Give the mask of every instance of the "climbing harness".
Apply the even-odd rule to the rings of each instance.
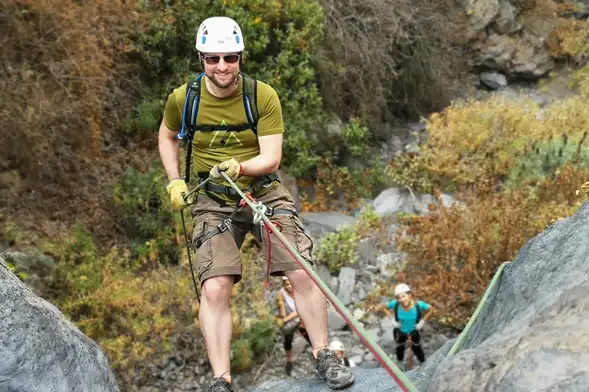
[[[506,266],[511,263],[508,261],[501,264],[495,274],[492,280],[486,290],[482,298],[466,326],[460,334],[446,356],[451,356],[455,354],[459,351],[462,342],[467,335],[476,320],[482,309],[485,305],[490,295],[494,288],[498,283]]]
[[[182,125],[181,130],[177,137],[180,140],[186,140],[186,157],[185,182],[189,184],[192,153],[192,141],[196,132],[230,131],[237,132],[252,130],[257,137],[257,125],[259,118],[259,112],[257,106],[257,80],[240,72],[243,82],[242,92],[244,108],[248,123],[243,124],[233,125],[197,124],[197,120],[200,102],[202,80],[206,73],[201,73],[194,79],[187,83],[187,89],[182,116]]]

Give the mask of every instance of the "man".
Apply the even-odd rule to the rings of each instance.
[[[268,84],[256,81],[258,121],[255,127],[251,127],[250,117],[244,108],[246,78],[239,72],[244,43],[240,27],[234,20],[224,17],[211,17],[202,22],[197,33],[196,47],[206,75],[201,80],[196,124],[203,130],[195,133],[192,143],[192,165],[201,180],[206,177],[211,178],[204,191],[200,193],[191,209],[194,224],[193,239],[197,262],[197,275],[201,285],[202,297],[199,318],[210,363],[214,374],[208,390],[212,392],[232,392],[230,369],[230,349],[232,325],[229,302],[232,286],[241,279],[241,261],[239,249],[248,231],[252,229],[252,211],[246,208],[234,209],[240,198],[223,180],[222,171],[235,181],[240,188],[252,190],[252,196],[276,212],[272,217],[290,243],[297,248],[301,256],[312,265],[312,242],[305,234],[301,223],[296,214],[292,197],[273,175],[279,166],[282,157],[283,125],[281,104],[276,93]],[[278,276],[286,275],[292,284],[298,312],[308,331],[317,363],[316,372],[333,389],[345,388],[354,382],[354,376],[327,347],[327,321],[326,302],[323,294],[278,240],[268,244],[264,239],[264,246],[271,246],[272,261],[269,273]],[[182,116],[186,99],[187,84],[176,89],[168,98],[159,132],[159,152],[170,182],[167,188],[173,205],[180,209],[186,204],[183,196],[188,192],[187,185],[180,175],[180,160],[177,134],[183,127]]]

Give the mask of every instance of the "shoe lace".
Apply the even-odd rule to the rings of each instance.
[[[224,392],[225,391],[230,392],[230,389],[227,389],[223,383],[228,383],[228,382],[223,376],[228,372],[224,372],[221,376],[213,378],[212,382],[209,386],[208,391],[210,392],[214,392],[216,387],[222,387]]]
[[[325,369],[325,377],[330,378],[334,373],[344,369],[345,368],[341,359],[336,356],[335,353],[330,352],[320,359],[316,367],[318,370],[322,368]]]

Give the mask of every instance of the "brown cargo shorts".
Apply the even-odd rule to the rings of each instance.
[[[224,222],[234,211],[234,206],[221,206],[215,201],[203,194],[199,194],[197,201],[191,208],[193,223],[192,245],[196,255],[196,277],[202,285],[206,279],[217,276],[233,276],[235,284],[241,280],[242,270],[242,263],[240,249],[247,233],[253,230],[259,230],[259,226],[253,225],[253,211],[247,206],[241,209],[231,218],[230,229],[215,235],[199,244],[199,239],[205,236]],[[312,253],[313,242],[306,233],[300,220],[296,214],[275,214],[269,218],[280,229],[282,234],[307,263],[313,266]],[[284,272],[297,270],[302,268],[281,242],[274,234],[270,234],[270,245],[264,232],[262,239],[263,254],[268,255],[268,246],[271,246],[270,274],[274,276],[282,276]],[[262,196],[255,198],[271,209],[283,209],[296,213],[293,198],[282,184],[277,183]],[[265,260],[263,269],[267,269],[267,261]]]

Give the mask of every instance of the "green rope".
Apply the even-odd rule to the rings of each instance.
[[[510,263],[509,261],[501,264],[494,276],[492,280],[486,290],[478,305],[466,326],[457,339],[451,348],[447,355],[447,356],[451,356],[455,354],[459,349],[464,339],[467,335],[475,321],[485,305],[488,299],[490,294],[495,286],[500,280],[500,278],[504,269]]]
[[[384,351],[369,335],[360,322],[358,322],[352,314],[340,300],[333,293],[321,279],[317,273],[313,270],[263,212],[260,208],[261,204],[254,204],[224,172],[221,172],[224,178],[236,191],[249,206],[264,222],[278,238],[289,251],[292,256],[296,258],[300,265],[326,296],[358,336],[363,343],[372,353],[375,357],[385,368],[404,392],[418,392],[416,388],[402,370],[397,367]]]

